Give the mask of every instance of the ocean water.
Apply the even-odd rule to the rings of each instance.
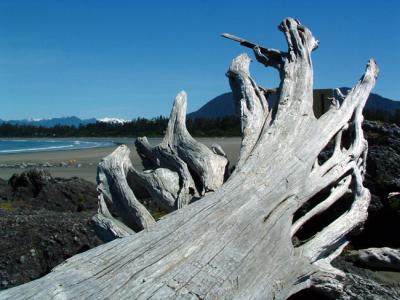
[[[0,154],[23,153],[32,152],[55,151],[92,148],[112,146],[114,143],[110,141],[81,140],[77,140],[57,139],[0,139]]]

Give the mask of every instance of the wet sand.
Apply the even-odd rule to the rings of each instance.
[[[75,150],[51,151],[45,152],[10,154],[4,154],[0,155],[0,164],[19,164],[23,163],[30,164],[48,163],[55,166],[46,168],[51,173],[53,177],[65,177],[67,178],[75,176],[81,177],[95,183],[96,179],[96,171],[97,165],[101,159],[111,153],[117,146],[111,147],[98,148]],[[197,140],[208,146],[217,143],[223,148],[232,164],[236,162],[240,147],[240,138],[236,137],[222,138],[197,138]],[[137,168],[142,168],[141,162],[133,145],[134,139],[131,138],[127,139],[121,138],[113,140],[119,143],[125,143],[131,148],[131,158],[133,165]],[[20,173],[27,169],[21,168],[0,168],[0,178],[7,179],[11,177],[13,173]],[[158,138],[150,138],[149,141],[154,146],[162,140]],[[68,166],[60,166],[61,163],[68,164]]]

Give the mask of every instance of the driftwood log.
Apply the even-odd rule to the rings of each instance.
[[[119,146],[115,151],[106,157],[99,163],[97,176],[99,196],[99,206],[98,213],[93,219],[98,236],[106,242],[129,235],[144,229],[155,223],[154,219],[135,194],[149,196],[154,203],[166,213],[183,207],[205,195],[221,187],[227,175],[228,161],[221,146],[215,145],[210,149],[193,138],[186,129],[186,118],[187,96],[183,90],[176,97],[168,124],[165,136],[161,143],[155,147],[151,146],[145,137],[137,139],[135,143],[139,155],[146,169],[144,172],[134,169],[129,157],[130,151],[128,147],[124,145]],[[107,206],[111,206],[123,222],[112,216]]]
[[[117,236],[126,236],[71,258],[43,278],[0,293],[0,298],[18,299],[113,298],[161,299],[165,298],[194,299],[285,299],[303,289],[311,287],[335,298],[349,299],[358,297],[343,289],[342,281],[343,273],[329,264],[348,243],[350,234],[359,228],[367,217],[370,193],[363,185],[367,144],[361,128],[363,107],[378,75],[378,69],[374,60],[370,60],[365,73],[355,87],[346,95],[338,95],[327,112],[317,119],[313,112],[313,71],[311,53],[319,45],[310,30],[293,18],[286,18],[279,27],[286,37],[288,48],[287,52],[258,47],[253,48],[257,59],[266,66],[277,69],[281,78],[277,105],[269,108],[263,91],[250,76],[248,55],[243,54],[234,59],[227,74],[235,96],[241,108],[243,139],[239,160],[233,173],[222,186],[227,162],[219,150],[211,151],[191,138],[184,125],[185,94],[178,95],[165,138],[161,144],[153,148],[144,140],[139,141],[141,154],[152,168],[147,174],[133,170],[124,145],[100,164],[99,181],[102,194],[99,218],[103,224],[103,231]],[[154,188],[166,188],[151,195],[176,210],[156,223],[129,188],[128,175],[132,172]],[[331,220],[316,232],[304,239],[299,238],[301,230],[317,216],[325,213],[340,200],[347,204],[345,212]],[[105,204],[114,204],[124,224],[113,219]],[[318,155],[327,147],[332,147],[331,156],[324,161]],[[193,198],[204,195],[202,199],[189,205]],[[161,168],[169,171],[156,171]]]

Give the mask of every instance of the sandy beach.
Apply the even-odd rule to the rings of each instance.
[[[45,167],[54,177],[68,177],[78,176],[93,182],[96,182],[96,171],[97,165],[101,159],[111,153],[117,146],[110,147],[74,150],[51,151],[30,153],[4,154],[0,155],[0,165],[5,165],[36,164],[48,163],[52,167]],[[220,138],[197,138],[197,140],[208,146],[217,143],[223,148],[232,164],[236,162],[240,147],[240,137],[233,137],[226,138],[222,137]],[[113,139],[115,142],[127,144],[131,150],[131,158],[133,165],[137,168],[142,168],[142,166],[133,144],[134,138],[121,138],[119,139]],[[0,167],[0,178],[9,179],[15,173],[22,173],[27,168],[13,167]],[[162,140],[159,138],[150,138],[149,141],[154,146]]]

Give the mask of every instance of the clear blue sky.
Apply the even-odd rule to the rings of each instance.
[[[328,1],[272,1],[188,1],[161,1],[43,0],[0,0],[0,119],[52,117],[76,115],[83,118],[111,116],[130,119],[138,116],[149,117],[168,115],[175,95],[184,88],[189,94],[189,111],[195,110],[212,98],[230,89],[225,74],[232,57],[249,50],[220,37],[221,33],[228,32],[248,39],[269,47],[287,50],[283,34],[276,29],[283,17],[290,16],[297,18],[310,29],[320,41],[320,48],[314,52],[315,88],[351,86],[360,78],[369,57],[376,58],[381,69],[381,75],[374,91],[391,99],[400,100],[400,35],[399,31],[400,1]],[[277,86],[278,74],[254,63],[252,67],[254,77],[260,85]]]

